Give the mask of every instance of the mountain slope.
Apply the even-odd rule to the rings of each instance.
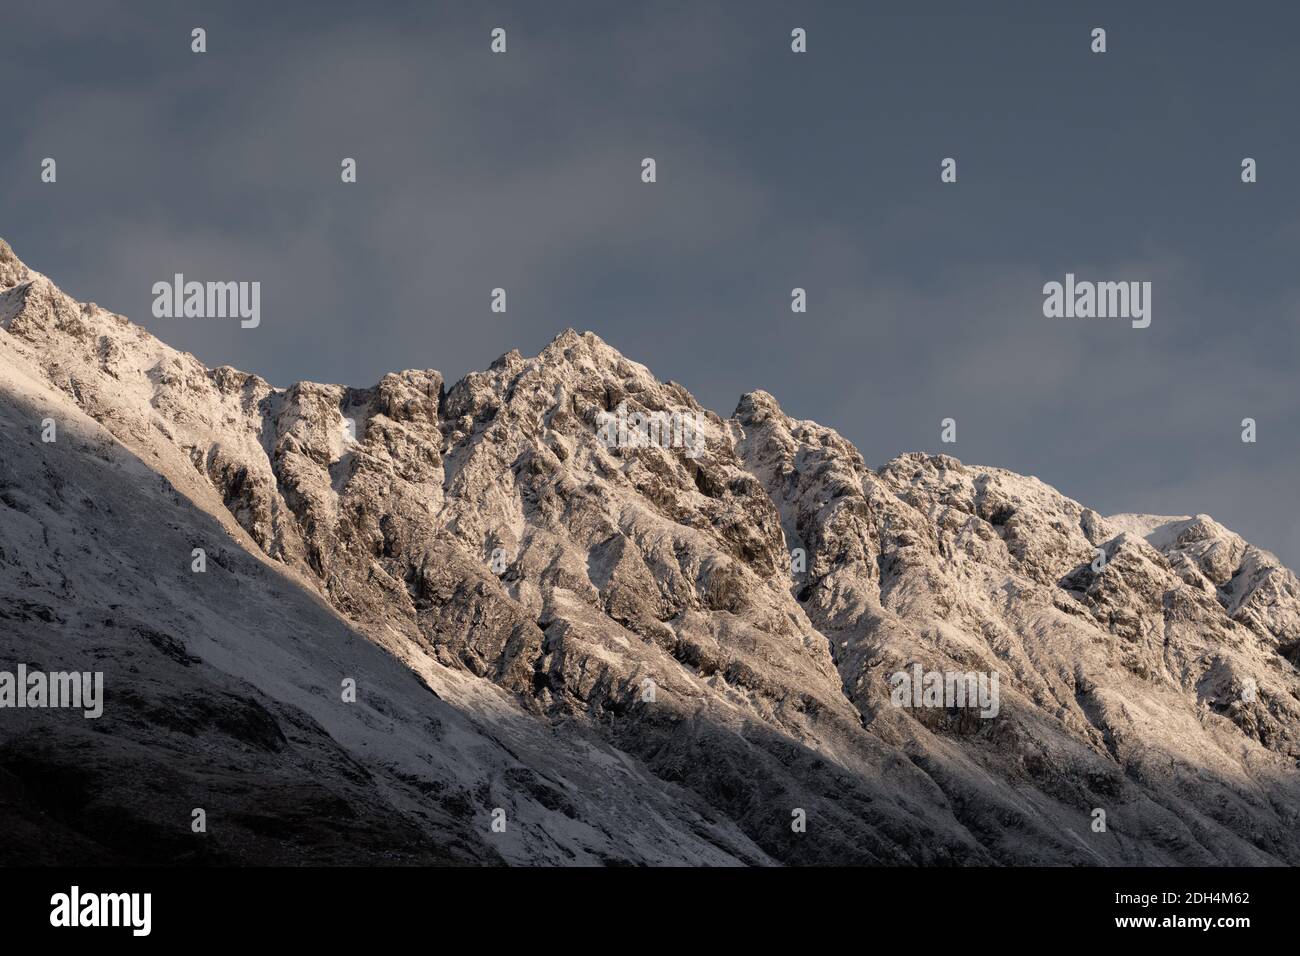
[[[347,756],[373,777],[354,799],[410,818],[434,852],[483,861],[1258,864],[1297,862],[1300,588],[1290,571],[1209,519],[1103,518],[1031,478],[912,453],[874,470],[833,430],[788,418],[769,394],[753,392],[724,420],[589,333],[564,332],[532,360],[513,352],[448,388],[436,371],[395,372],[368,390],[301,382],[284,390],[229,368],[209,370],[116,315],[74,302],[0,244],[0,363],[4,368],[6,458],[22,466],[10,486],[31,489],[45,469],[97,487],[90,500],[127,495],[102,537],[141,542],[135,549],[71,542],[106,519],[63,498],[0,512],[14,602],[101,567],[114,581],[167,578],[120,609],[81,589],[61,600],[171,635],[203,662],[205,699],[228,692],[224,680],[246,681],[263,708],[317,723],[310,745],[341,761],[316,779],[337,781]],[[982,719],[973,707],[901,708],[891,702],[890,674],[923,669],[999,674],[998,716]],[[617,411],[686,414],[703,423],[703,447],[607,447],[599,426]],[[9,657],[60,642],[70,623],[26,619]],[[371,673],[380,710],[338,702],[338,681],[353,670]],[[93,435],[79,455],[36,438],[49,411],[72,432]],[[170,537],[139,489],[153,484],[184,513]],[[43,580],[32,543],[38,530],[68,542]],[[228,563],[193,576],[189,553],[200,539]],[[221,634],[235,592],[248,621]],[[490,809],[503,803],[514,826],[491,834]],[[167,730],[143,725],[138,738],[144,754]],[[114,642],[103,655],[116,664],[134,649]],[[806,569],[792,572],[792,549],[806,552]],[[295,823],[303,848],[318,837]]]

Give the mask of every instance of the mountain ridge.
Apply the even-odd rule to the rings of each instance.
[[[875,470],[834,430],[788,417],[767,391],[748,391],[725,420],[591,334],[565,329],[533,359],[512,351],[449,386],[434,369],[390,373],[366,389],[299,381],[282,389],[228,366],[210,370],[118,316],[72,300],[0,244],[0,358],[70,403],[225,530],[236,547],[281,568],[350,627],[463,706],[491,699],[531,734],[573,734],[570,748],[599,747],[635,768],[642,801],[685,802],[716,831],[694,849],[688,837],[626,839],[628,856],[648,860],[668,851],[718,862],[1259,864],[1300,862],[1300,678],[1300,586],[1278,560],[1206,517],[1102,516],[1033,478],[924,453],[903,453]],[[573,774],[573,757],[536,746],[532,767],[556,791],[507,785],[504,769],[489,780],[537,815],[513,862],[540,862],[548,829],[604,813],[606,849],[572,836],[568,852],[608,860],[634,813],[589,807],[555,782]],[[912,709],[893,705],[888,675],[912,668],[1001,675],[999,716],[982,720],[966,708]],[[698,456],[665,446],[609,447],[600,424],[615,415],[697,415],[704,437]],[[491,841],[486,802],[468,798],[479,836]]]

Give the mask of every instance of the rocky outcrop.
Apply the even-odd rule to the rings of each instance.
[[[2,358],[100,427],[234,537],[229,546],[278,567],[363,637],[470,712],[490,698],[514,715],[510,724],[569,742],[497,784],[541,809],[507,860],[546,859],[546,842],[619,812],[630,835],[565,843],[574,857],[806,863],[1300,863],[1300,674],[1300,594],[1294,574],[1209,518],[1103,517],[1034,479],[941,456],[903,455],[875,470],[835,431],[785,415],[771,394],[751,392],[725,420],[591,334],[566,330],[533,359],[512,352],[449,387],[433,370],[392,373],[367,390],[302,382],[283,389],[229,368],[209,370],[119,317],[74,302],[0,246]],[[895,694],[897,673],[997,675],[996,716],[971,700],[918,707]],[[569,787],[583,745],[618,756],[638,783],[601,806]],[[699,840],[646,833],[662,817]],[[188,562],[188,555],[159,550],[160,561]]]

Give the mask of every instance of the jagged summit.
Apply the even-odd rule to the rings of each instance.
[[[208,369],[116,315],[77,303],[21,265],[0,246],[0,427],[6,453],[0,471],[0,607],[89,607],[84,621],[23,618],[20,637],[35,647],[97,646],[150,715],[128,726],[146,752],[177,731],[159,725],[174,666],[204,702],[232,680],[265,711],[304,767],[356,761],[374,781],[346,791],[362,815],[391,818],[468,858],[539,862],[1300,864],[1300,589],[1290,570],[1207,517],[1103,516],[1036,479],[943,456],[903,453],[876,470],[835,430],[787,416],[768,392],[749,391],[725,420],[590,333],[567,329],[531,359],[513,351],[448,387],[436,370],[393,372],[368,389],[302,382],[282,389],[231,368]],[[891,676],[914,671],[999,676],[998,706],[917,706],[895,699]],[[363,673],[364,708],[336,704],[339,674]],[[481,838],[493,807],[520,823],[495,845]],[[42,445],[40,422],[62,421],[68,441]],[[189,572],[193,547],[211,554],[208,577]],[[132,810],[147,822],[157,810],[142,798]],[[644,427],[638,441],[609,438]]]
[[[19,260],[9,243],[0,237],[0,289],[8,289],[31,278],[31,273],[23,262]]]
[[[750,424],[760,422],[769,416],[782,414],[781,408],[774,396],[763,390],[753,390],[742,395],[738,402],[734,415],[742,424]]]

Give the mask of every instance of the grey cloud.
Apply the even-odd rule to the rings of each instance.
[[[1079,39],[1088,25],[1071,11],[1019,7],[847,10],[839,4],[672,5],[506,4],[488,12],[470,5],[395,4],[381,10],[330,3],[265,7],[133,4],[82,12],[80,4],[25,5],[12,16],[13,55],[0,64],[0,81],[21,106],[11,150],[0,157],[0,225],[21,256],[77,295],[125,313],[210,364],[233,363],[281,384],[300,378],[367,384],[394,367],[437,367],[452,379],[514,347],[534,352],[564,326],[587,327],[724,414],[752,387],[772,391],[791,413],[837,426],[875,463],[918,447],[1035,474],[1098,510],[1205,511],[1300,564],[1291,487],[1300,459],[1294,368],[1300,337],[1294,264],[1296,187],[1282,173],[1296,146],[1282,77],[1294,76],[1296,12],[1280,13],[1266,33],[1186,8],[1172,25],[1161,13],[1101,4],[1115,52],[1093,59]],[[1041,316],[1041,283],[1069,272],[1155,282],[1154,325],[1142,332],[1103,323],[1054,324]],[[217,323],[151,321],[149,287],[175,271],[263,282],[263,323],[255,334]],[[1261,183],[1244,188],[1235,173],[1242,154],[1261,158]],[[1243,415],[1260,419],[1260,444],[1245,447],[1235,438]],[[58,186],[39,184],[36,165],[45,154],[60,159]],[[188,53],[188,27],[206,24],[212,53]],[[510,53],[490,55],[487,29],[509,27]],[[808,26],[810,54],[789,54],[789,28]],[[939,446],[939,418],[959,418],[959,444]],[[958,157],[959,183],[939,185],[938,160]],[[339,184],[338,161],[355,155],[361,182]],[[808,288],[810,313],[790,314],[789,289]],[[488,313],[489,289],[508,288],[508,314]],[[639,184],[639,160],[658,159],[660,183]]]

